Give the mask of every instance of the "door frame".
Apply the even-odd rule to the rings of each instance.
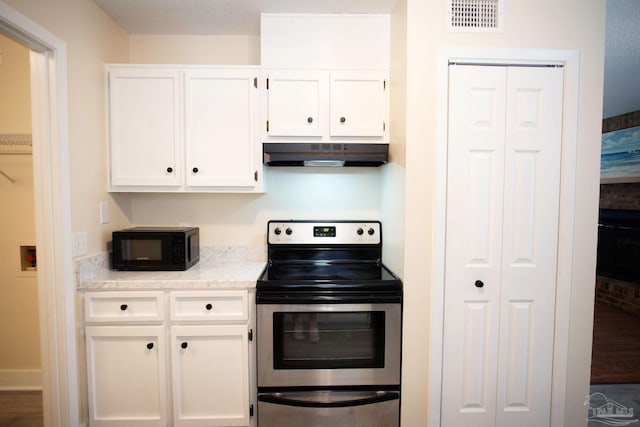
[[[471,63],[477,65],[556,65],[564,67],[564,91],[563,102],[559,230],[556,300],[551,412],[550,427],[560,427],[564,425],[567,384],[569,331],[572,278],[575,201],[578,126],[579,54],[576,50],[519,49],[464,47],[449,47],[439,49],[437,54],[436,159],[436,175],[434,216],[432,309],[430,328],[429,401],[428,406],[429,426],[440,426],[441,419],[443,348],[446,221],[448,122],[448,101],[449,79],[448,67],[451,62]]]
[[[71,215],[68,144],[67,55],[65,42],[0,0],[0,29],[30,49],[32,129],[32,144],[34,179],[34,202],[36,237],[38,252],[38,292],[44,426],[80,426],[78,376],[78,367],[76,353],[74,286],[73,261],[71,247]]]

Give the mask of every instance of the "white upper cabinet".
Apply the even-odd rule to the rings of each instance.
[[[338,136],[384,137],[386,125],[386,83],[383,73],[375,72],[341,72],[331,74],[330,94],[331,98],[330,107],[330,136]]]
[[[178,70],[173,68],[132,68],[115,68],[109,70],[109,107],[110,153],[110,185],[114,187],[123,186],[163,186],[169,188],[176,188],[182,185],[181,133],[180,74]]]
[[[251,187],[255,185],[257,180],[255,123],[257,82],[256,70],[238,68],[221,70],[207,69],[187,70],[185,74],[186,78],[185,102],[186,146],[186,185],[190,187],[215,186],[232,186]]]
[[[311,141],[326,142],[387,142],[386,130],[388,97],[386,87],[386,72],[369,70],[347,71],[291,70],[267,70],[265,141],[307,142]]]
[[[284,70],[270,72],[268,77],[267,92],[268,90],[267,103],[268,124],[266,126],[268,136],[303,136],[320,137],[325,133],[327,128],[326,116],[328,89],[324,73],[311,71],[301,71]]]
[[[259,68],[253,67],[154,66],[107,65],[108,79],[110,164],[109,191],[139,192],[176,192],[260,191],[261,167],[259,160],[259,142],[255,134]]]

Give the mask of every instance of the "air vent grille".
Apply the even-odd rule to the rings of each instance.
[[[503,0],[449,0],[448,31],[477,33],[478,32],[502,32],[503,28],[503,14],[502,12]]]

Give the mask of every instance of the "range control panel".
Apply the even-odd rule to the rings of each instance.
[[[268,244],[380,244],[382,240],[381,231],[381,223],[378,221],[330,221],[326,222],[318,221],[269,221],[268,226]]]

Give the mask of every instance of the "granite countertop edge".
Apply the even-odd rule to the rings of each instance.
[[[78,291],[94,290],[133,290],[194,289],[211,290],[254,289],[258,278],[264,269],[266,263],[255,261],[209,261],[199,263],[185,271],[120,271],[104,270],[94,277],[79,281]]]

